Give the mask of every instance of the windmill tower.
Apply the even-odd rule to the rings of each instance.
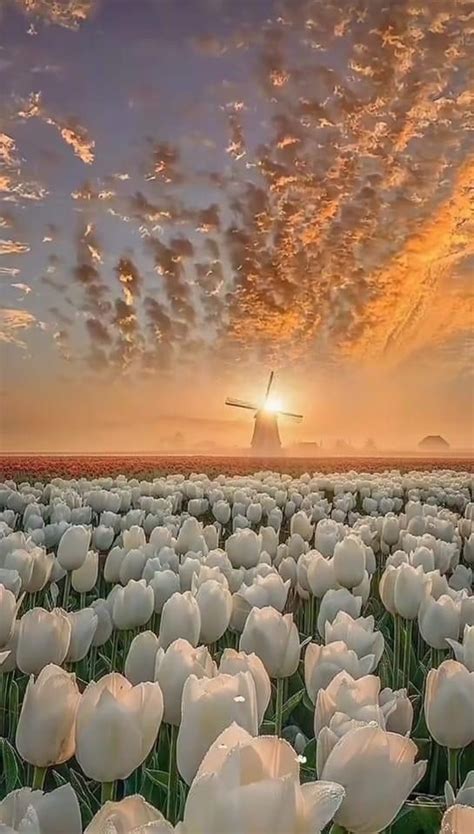
[[[254,417],[255,423],[251,443],[251,448],[254,453],[265,455],[279,454],[281,450],[281,442],[278,425],[278,417],[282,416],[298,421],[302,421],[302,415],[286,412],[279,409],[277,404],[271,402],[270,394],[274,378],[273,370],[269,377],[263,403],[259,405],[232,398],[227,398],[224,404],[234,407],[244,408],[255,412]]]

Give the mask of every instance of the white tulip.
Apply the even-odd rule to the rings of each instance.
[[[85,608],[76,612],[68,613],[67,615],[71,628],[71,637],[66,658],[66,662],[77,662],[83,659],[87,654],[90,648],[99,622],[97,614],[93,608]]]
[[[464,665],[470,672],[474,672],[474,625],[470,625],[466,624],[464,627],[463,640],[462,644],[455,640],[447,638],[446,641],[453,650],[456,660],[464,664]]]
[[[250,529],[239,529],[226,540],[225,546],[226,552],[234,568],[242,567],[249,568],[255,566],[258,562],[262,547],[262,538]]]
[[[368,671],[373,672],[380,661],[383,654],[385,642],[382,632],[374,631],[375,622],[373,616],[355,618],[343,611],[339,611],[331,624],[328,620],[325,626],[325,643],[329,644],[336,641],[343,641],[349,649],[354,650],[359,658],[372,654],[374,658],[374,667]]]
[[[158,683],[142,683],[134,687],[123,677],[116,673],[110,673],[96,682],[89,683],[81,697],[76,719],[76,759],[86,776],[100,782],[112,782],[118,779],[127,779],[135,769],[143,763],[155,744],[163,714],[163,697]]]
[[[462,748],[474,742],[474,672],[469,672],[463,664],[453,660],[446,660],[436,669],[431,669],[427,675],[424,703],[425,718],[429,732],[436,742],[442,746],[452,749]]]
[[[323,637],[325,632],[326,622],[332,623],[339,612],[344,611],[356,619],[360,614],[362,605],[362,597],[354,596],[345,587],[337,590],[330,589],[325,594],[321,601],[317,622],[318,633]]]
[[[164,604],[161,617],[159,638],[160,646],[166,650],[171,643],[178,638],[183,638],[187,640],[194,646],[198,645],[201,627],[201,618],[199,606],[191,591],[183,593],[175,593]]]
[[[146,624],[150,619],[153,613],[154,607],[154,597],[153,590],[146,584],[145,580],[130,580],[124,588],[118,587],[113,601],[112,616],[113,622],[116,628],[122,630],[129,630]]]
[[[155,678],[160,684],[164,700],[164,722],[178,726],[181,720],[181,705],[183,688],[190,675],[195,675],[198,679],[206,677],[214,677],[217,672],[217,668],[207,648],[203,646],[195,648],[186,640],[179,638],[169,645],[165,652],[161,647],[157,652],[155,664]]]
[[[164,605],[171,596],[180,591],[180,580],[178,575],[171,570],[167,569],[159,572],[155,572],[148,585],[152,588],[154,595],[154,612],[161,613]]]
[[[200,636],[201,641],[208,644],[215,643],[225,632],[229,624],[232,611],[232,596],[228,589],[218,582],[212,579],[205,581],[198,589],[195,598],[199,608],[201,621]]]
[[[11,639],[13,633],[18,610],[21,604],[21,599],[18,604],[15,595],[12,591],[8,590],[2,585],[0,585],[0,649]]]
[[[424,572],[422,567],[415,568],[408,564],[403,564],[397,569],[397,574],[393,591],[393,601],[395,610],[397,614],[405,619],[413,620],[417,618],[422,601],[431,588],[431,582]]]
[[[99,647],[105,644],[111,636],[113,629],[113,624],[110,610],[107,601],[99,598],[93,601],[90,606],[96,614],[98,620],[95,632],[92,641],[93,646]]]
[[[84,834],[173,834],[174,828],[157,809],[145,801],[141,795],[132,795],[126,797],[119,802],[106,801],[85,830]]]
[[[311,561],[307,569],[307,577],[309,586],[311,591],[314,596],[320,599],[325,595],[328,590],[332,589],[336,589],[338,584],[335,575],[333,559],[329,559],[318,553]]]
[[[352,730],[339,740],[329,755],[322,772],[322,778],[335,781],[345,786],[346,796],[334,818],[336,822],[355,834],[365,834],[369,832],[379,832],[389,826],[417,783],[422,779],[426,769],[426,761],[414,762],[417,751],[416,745],[409,739],[394,733],[389,733],[378,727],[367,726]],[[390,790],[382,792],[374,790],[374,784],[390,785]]]
[[[87,593],[93,590],[97,581],[99,564],[99,554],[95,551],[90,549],[81,567],[72,571],[71,580],[72,587],[79,593]]]
[[[47,834],[76,834],[82,834],[81,814],[78,799],[70,784],[66,784],[46,794],[39,790],[34,790],[28,787],[21,788],[10,793],[0,802],[0,826],[4,834]]]
[[[57,553],[57,559],[62,568],[68,571],[79,569],[87,557],[91,539],[91,530],[81,525],[72,525],[66,529],[60,540]]]
[[[250,672],[241,672],[235,675],[219,674],[215,677],[198,679],[195,675],[191,675],[185,683],[182,696],[182,716],[177,739],[177,763],[179,772],[187,784],[191,784],[206,753],[221,732],[235,722],[253,736],[257,736],[258,726],[257,701],[254,681]]]
[[[157,655],[159,647],[159,642],[157,636],[151,631],[144,631],[135,636],[131,643],[127,656],[124,669],[125,677],[134,685],[155,680],[155,668]]]
[[[68,651],[71,637],[71,626],[67,614],[61,609],[56,608],[51,611],[47,611],[42,608],[35,608],[26,612],[21,618],[18,636],[17,653],[17,664],[19,669],[26,674],[38,674],[46,665],[51,664],[61,665],[65,659]]]
[[[442,649],[447,647],[447,638],[457,641],[460,631],[460,603],[454,601],[447,595],[442,596],[436,601],[428,594],[420,605],[418,620],[419,630],[426,643],[433,648]]]
[[[350,589],[360,584],[364,578],[365,568],[365,547],[357,536],[351,534],[335,544],[333,560],[335,577],[337,582],[342,586]]]
[[[185,808],[184,831],[194,834],[221,834],[225,832],[258,832],[262,834],[320,834],[341,804],[345,789],[333,783],[311,782],[300,787],[298,762],[294,750],[286,741],[273,737],[255,738],[234,723],[218,736],[202,760],[197,776],[191,786]]]
[[[343,670],[348,672],[355,679],[368,675],[374,666],[375,660],[373,653],[361,658],[342,641],[335,641],[326,646],[321,646],[314,643],[308,643],[305,654],[305,681],[306,689],[311,700],[315,705],[319,690],[325,689],[337,674]]]
[[[256,691],[258,718],[258,725],[261,725],[271,697],[271,683],[267,672],[261,660],[255,653],[247,654],[244,652],[239,652],[228,648],[222,654],[219,666],[219,671],[221,674],[234,675],[240,672],[250,672],[253,678]]]
[[[296,671],[299,662],[300,652],[299,635],[291,614],[283,615],[270,607],[265,607],[261,609],[253,608],[246,621],[239,645],[240,650],[249,654],[254,652],[262,661],[270,677],[277,678],[289,677]]]

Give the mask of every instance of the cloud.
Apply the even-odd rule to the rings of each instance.
[[[20,337],[23,331],[27,330],[37,324],[37,320],[33,314],[24,310],[12,308],[0,308],[0,342],[8,343],[24,349],[26,348],[26,344]]]
[[[38,19],[45,23],[53,24],[70,29],[76,29],[91,16],[93,10],[96,5],[96,0],[15,0],[17,5],[29,18]]]

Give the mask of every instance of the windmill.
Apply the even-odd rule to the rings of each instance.
[[[269,398],[274,378],[274,371],[270,372],[263,403],[259,405],[233,398],[226,398],[225,404],[234,407],[242,408],[254,411],[255,424],[251,443],[252,451],[263,454],[278,454],[281,449],[281,441],[278,426],[278,416],[287,417],[299,422],[303,419],[301,415],[283,411],[279,407],[279,403]]]

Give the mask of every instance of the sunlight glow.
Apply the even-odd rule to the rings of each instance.
[[[270,396],[264,405],[264,410],[268,412],[274,413],[282,410],[283,405],[281,399],[271,396]]]

